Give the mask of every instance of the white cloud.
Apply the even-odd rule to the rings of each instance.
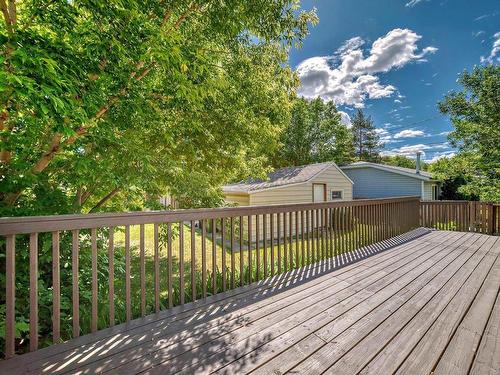
[[[406,129],[402,131],[401,131],[394,135],[395,140],[396,139],[401,138],[411,138],[419,136],[424,136],[425,134],[423,131],[419,130]]]
[[[348,113],[347,113],[343,111],[339,111],[339,112],[341,116],[341,123],[349,128],[352,126],[351,119]]]
[[[394,103],[400,103],[398,104],[402,103],[402,101],[398,99],[396,99],[395,98]]]
[[[493,35],[494,40],[493,44],[492,49],[489,56],[487,57],[481,57],[481,61],[482,63],[486,63],[493,64],[496,60],[496,62],[500,62],[500,32],[498,32]],[[496,56],[499,55],[498,57]]]
[[[417,152],[421,152],[424,158],[426,154],[426,149],[429,153],[430,150],[448,150],[440,153],[443,154],[450,153],[449,149],[450,147],[448,142],[444,142],[444,143],[432,145],[424,144],[406,145],[399,148],[395,148],[388,150],[382,151],[380,155],[386,156],[390,156],[401,155],[410,157],[414,157]],[[436,152],[437,155],[440,152]]]
[[[451,158],[455,156],[457,152],[453,151],[446,151],[444,152],[436,152],[431,159],[424,159],[424,161],[428,163],[432,163],[442,158]]]
[[[384,144],[391,142],[392,138],[392,137],[386,129],[382,128],[376,128],[375,131],[378,136],[379,134],[380,140],[380,142]]]
[[[428,0],[411,0],[404,5],[407,7],[413,7],[424,1],[430,1]]]
[[[358,37],[347,40],[333,55],[312,57],[301,62],[297,67],[297,72],[301,80],[301,86],[298,91],[299,95],[309,98],[320,97],[326,100],[332,100],[338,105],[349,105],[358,108],[364,107],[364,102],[368,99],[376,99],[388,97],[395,93],[396,89],[393,85],[381,83],[377,74],[400,68],[412,62],[420,60],[425,56],[436,52],[437,48],[429,47],[419,50],[417,43],[422,37],[409,29],[394,29],[374,42],[368,52],[363,49],[365,42],[362,38]]]

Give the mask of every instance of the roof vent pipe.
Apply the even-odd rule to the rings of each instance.
[[[420,174],[420,164],[421,152],[417,152],[416,155],[416,174]]]

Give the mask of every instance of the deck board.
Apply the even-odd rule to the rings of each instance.
[[[214,296],[57,345],[0,362],[0,373],[92,374],[97,373],[121,374],[220,373],[347,373],[384,374],[397,372],[404,373],[498,373],[499,334],[500,238],[482,234],[441,231],[427,231],[422,229],[364,249]]]

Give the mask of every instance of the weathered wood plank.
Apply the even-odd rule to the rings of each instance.
[[[416,371],[418,363],[418,372],[430,372],[436,364],[439,358],[467,310],[478,290],[467,286],[458,298],[454,298],[438,318],[434,322],[431,328],[427,331],[425,336],[413,350],[402,365],[397,371],[401,374]],[[493,255],[491,252],[487,258],[495,258],[498,254]],[[473,280],[480,283],[476,287],[477,289],[484,278],[480,280]]]
[[[225,365],[223,372],[245,371],[249,370],[246,366],[258,366],[266,361],[278,352],[280,348],[285,348],[297,342],[311,331],[328,323],[341,314],[368,298],[373,292],[368,291],[366,285],[356,292],[357,298],[355,297],[348,303],[337,296],[334,301],[318,297],[320,306],[313,305],[304,307],[301,311],[290,316],[282,316],[275,324],[259,330],[250,336],[241,338],[237,343],[229,342],[230,352],[234,352],[237,357],[235,361],[229,365],[230,357],[224,350],[203,360],[202,369],[212,371],[219,369]],[[415,264],[411,264],[396,271],[390,272],[386,277],[385,282],[390,283],[400,277],[410,277],[412,270],[416,269]],[[189,373],[195,370],[199,371],[201,367],[187,367],[181,373]],[[428,265],[435,263],[437,259],[433,259]],[[375,284],[372,279],[368,285]],[[163,366],[157,369],[166,370]],[[353,290],[357,288],[350,286]]]
[[[371,361],[368,366],[364,369],[362,373],[367,374],[382,374],[391,373],[397,370],[397,369],[422,338],[429,328],[447,305],[450,299],[445,297],[432,304],[428,304],[387,346],[375,357]],[[492,245],[491,241],[482,245],[484,247]]]
[[[337,357],[349,349],[349,341],[353,347],[358,336],[363,337],[370,331],[370,325],[376,326],[383,316],[376,316],[377,312],[389,314],[395,310],[400,303],[416,293],[450,264],[450,260],[454,260],[463,253],[452,251],[452,247],[447,247],[448,253],[441,254],[441,259],[437,258],[439,253],[435,253],[433,257],[412,270],[407,274],[386,287],[382,288],[375,284],[368,287],[367,291],[375,291],[374,295],[344,314],[321,327],[311,335],[305,337],[302,341],[292,346],[284,353],[262,367],[258,372],[263,373],[278,372],[282,373],[291,370],[294,365],[304,360],[300,365],[292,370],[297,373],[319,373],[327,369],[329,365],[333,363]],[[307,342],[317,337],[321,338],[322,342],[320,346],[315,347]],[[310,351],[301,355],[297,351],[296,345],[309,347]],[[336,344],[325,345],[334,339]]]
[[[477,266],[483,259],[487,251],[480,249],[471,256],[470,252],[465,252],[463,258],[449,264],[447,268],[418,292],[409,299],[404,298],[398,303],[402,306],[392,306],[387,303],[372,316],[365,317],[348,331],[340,337],[335,337],[335,342],[341,342],[343,350],[337,356],[333,355],[326,362],[331,361],[336,363],[325,372],[330,374],[341,373],[347,369],[351,371],[358,372],[381,350],[418,314],[424,317],[421,321],[432,320],[430,316],[435,309],[443,308],[448,301],[457,293],[471,274],[473,278],[483,278],[485,270]],[[369,332],[368,336],[363,338],[356,331]],[[404,355],[398,350],[399,357],[397,359],[400,363]],[[344,352],[354,345],[352,351]],[[372,322],[382,322],[378,325]],[[410,333],[406,333],[407,340]],[[464,257],[467,262],[463,263]],[[392,313],[393,308],[396,312]]]
[[[494,307],[491,313],[489,321],[483,334],[470,371],[470,375],[492,375],[500,373],[500,293],[497,297]]]
[[[243,292],[243,300],[231,300],[232,309],[224,311],[212,303],[198,304],[198,306],[206,306],[206,311],[198,310],[195,315],[204,316],[209,320],[218,316],[222,317],[221,313],[229,313],[238,307],[238,303],[245,305],[261,301],[260,306],[268,304],[266,297],[272,296],[275,291],[277,296],[283,297],[287,296],[275,282],[269,280],[245,288],[217,295],[214,299],[220,301],[221,306],[225,305],[225,299]],[[366,259],[361,262],[346,266],[334,272],[338,275],[343,275],[350,272],[360,277],[367,275],[368,270],[375,271],[377,263],[385,262],[381,267],[390,260],[399,255],[414,256],[412,249],[422,243],[438,243],[438,239],[443,235],[435,232],[421,238],[420,240],[401,245],[388,252],[381,253],[374,257]],[[56,345],[33,354],[39,354],[38,358],[47,363],[45,355],[61,353],[61,358],[69,358],[87,350],[91,352],[97,348],[104,349],[107,342],[112,343],[116,341],[109,335],[114,331],[118,333],[123,330],[114,329],[99,331],[94,336],[94,341],[89,335],[65,344],[66,352]],[[174,308],[173,310],[139,320],[131,321],[126,332],[134,333],[130,329],[136,330],[137,334],[144,336],[145,332],[154,334],[162,329],[166,332],[171,332],[170,327],[171,318],[166,322],[162,320],[170,316],[175,317],[174,321],[178,319],[192,320],[193,314],[192,310],[196,305],[190,308],[189,304],[180,309]],[[301,282],[319,282],[320,278],[307,281],[303,279],[303,273],[299,271],[294,271],[274,279],[284,285],[295,284],[293,278]],[[286,292],[293,295],[301,285],[298,285]],[[185,323],[179,320],[179,326],[189,330]],[[217,315],[207,314],[211,310],[216,311]],[[321,276],[326,279],[331,278],[329,274]],[[28,364],[32,364],[36,367],[32,357]],[[192,324],[204,322],[197,319]],[[135,341],[131,335],[127,340]],[[82,346],[86,343],[92,343],[87,346]],[[260,296],[257,300],[254,295]],[[147,337],[144,341],[150,341]],[[103,349],[97,352],[105,352]],[[69,350],[73,350],[73,355]],[[58,361],[54,357],[54,362]],[[398,244],[393,241],[394,245]],[[221,322],[225,321],[224,317]],[[121,333],[120,337],[124,337]]]
[[[482,335],[488,321],[492,309],[498,294],[500,283],[500,260],[498,257],[496,263],[488,275],[466,315],[458,327],[453,337],[439,361],[434,371],[435,374],[467,374],[470,369]]]
[[[246,319],[239,323],[234,320],[228,321],[214,322],[210,331],[205,323],[202,328],[192,327],[188,329],[182,324],[183,331],[179,333],[178,341],[183,341],[181,346],[172,346],[177,341],[173,340],[163,341],[162,335],[158,336],[158,331],[166,331],[172,339],[172,331],[175,331],[175,327],[171,325],[167,327],[152,327],[152,334],[151,338],[140,332],[141,337],[129,337],[130,342],[137,345],[137,341],[150,342],[142,345],[140,349],[134,351],[133,357],[129,352],[123,351],[123,347],[118,348],[113,352],[122,351],[123,355],[116,356],[89,368],[93,371],[100,371],[109,370],[109,366],[115,366],[119,363],[125,363],[125,365],[117,371],[121,373],[133,373],[140,370],[143,365],[142,356],[148,354],[148,365],[155,361],[151,358],[159,357],[161,359],[169,358],[174,354],[178,355],[194,349],[203,343],[196,333],[203,330],[203,339],[210,341],[243,325],[247,325],[252,321],[252,332],[258,332],[259,328],[264,329],[272,322],[268,319],[257,325],[254,320],[258,317],[245,315]],[[281,301],[279,306],[272,306],[273,299],[269,298],[263,301],[266,305],[264,310],[258,311],[264,318],[271,308],[275,311],[286,308],[289,315],[301,310],[303,304],[321,303],[315,290],[311,287],[302,289],[303,296],[308,298],[301,300],[301,291],[299,286],[286,294],[298,303],[295,308],[288,300]],[[381,277],[381,273],[375,273],[381,270],[391,270],[391,266],[384,262],[385,264],[375,265],[351,276],[347,281],[351,284],[358,280],[367,285],[375,279],[367,275],[373,274],[377,277]],[[329,284],[320,286],[324,292],[333,293],[340,288],[345,286],[337,279],[330,276],[329,280],[323,280]],[[420,252],[407,251],[409,260],[418,256]],[[148,347],[158,353],[160,348],[165,347],[161,357],[147,350]],[[162,339],[162,345],[158,345],[152,340],[153,336],[158,339]],[[130,362],[134,356],[140,357],[134,367],[134,362]],[[392,259],[400,264],[405,258]],[[275,317],[275,322],[279,321],[280,317]],[[186,353],[188,357],[193,354]],[[189,343],[189,347],[185,347]]]

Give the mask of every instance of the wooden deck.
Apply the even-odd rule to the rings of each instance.
[[[90,374],[99,373],[132,374],[211,373],[238,374],[252,372],[263,374],[297,373],[370,374],[462,374],[500,374],[500,238],[482,234],[425,230],[421,229],[359,251],[239,289],[105,330],[0,363],[0,373],[67,373]]]

